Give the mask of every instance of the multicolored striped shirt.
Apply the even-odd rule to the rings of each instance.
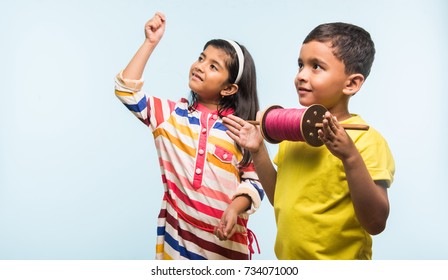
[[[216,111],[212,112],[199,104],[192,110],[185,98],[177,102],[146,95],[142,90],[143,80],[125,80],[120,72],[115,79],[115,94],[134,115],[152,130],[160,164],[163,185],[165,193],[158,219],[156,251],[156,259],[249,259],[251,250],[251,231],[247,229],[248,217],[260,206],[264,193],[252,163],[243,169],[239,164],[242,158],[242,152],[238,150],[235,143],[226,133],[226,129]],[[242,194],[250,196],[252,203],[251,208],[238,217],[237,233],[228,240],[220,241],[213,233],[214,227],[218,225],[222,215],[234,197]]]

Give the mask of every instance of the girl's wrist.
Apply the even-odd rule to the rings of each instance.
[[[234,201],[238,199],[240,200],[239,202],[234,209],[237,208],[236,211],[238,215],[243,213],[247,211],[251,208],[252,203],[252,199],[249,194],[244,193],[240,193],[235,196],[233,200]]]
[[[160,40],[157,40],[151,39],[147,37],[146,37],[143,44],[145,45],[149,45],[154,47],[158,44]]]

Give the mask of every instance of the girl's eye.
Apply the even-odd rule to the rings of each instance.
[[[303,67],[303,63],[298,63],[299,70],[300,69],[304,68]]]
[[[316,64],[314,66],[313,64],[313,69],[317,70],[322,69],[320,65]]]
[[[215,65],[211,64],[210,67],[212,70],[217,70],[218,69]]]

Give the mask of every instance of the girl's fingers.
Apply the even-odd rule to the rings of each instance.
[[[227,239],[232,237],[234,233],[235,233],[237,228],[236,225],[233,225],[231,229],[229,230],[231,231],[227,231],[226,236]]]
[[[165,21],[165,17],[166,18],[164,14],[160,12],[156,12],[155,15],[156,16],[160,19],[160,20]]]

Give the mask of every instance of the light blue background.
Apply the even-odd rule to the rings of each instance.
[[[269,1],[265,0],[199,1],[106,1],[90,0],[68,1],[41,1],[19,0],[0,2],[0,78],[0,259],[153,259],[157,216],[161,202],[162,188],[157,158],[151,134],[113,95],[114,77],[127,63],[143,41],[143,24],[158,10],[167,15],[167,29],[145,72],[145,90],[155,95],[177,99],[188,96],[187,77],[189,67],[199,54],[205,42],[212,38],[233,38],[247,47],[254,57],[257,69],[261,107],[277,104],[287,107],[299,107],[293,81],[297,68],[297,58],[301,42],[311,29],[322,22],[343,21],[360,25],[370,32],[376,44],[377,53],[372,72],[362,89],[351,101],[351,111],[359,114],[382,133],[388,141],[395,157],[397,169],[395,182],[390,190],[391,213],[386,231],[374,238],[374,259],[448,259],[447,147],[447,130],[445,108],[447,101],[448,3],[442,0],[322,1]],[[261,250],[254,259],[276,259],[273,250],[276,228],[272,208],[266,199],[258,213],[252,216],[249,225],[257,235]],[[270,153],[275,155],[276,147],[269,145]]]

